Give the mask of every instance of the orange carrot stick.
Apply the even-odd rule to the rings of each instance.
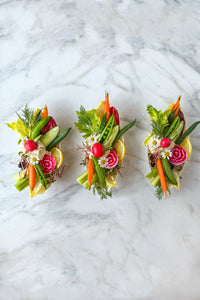
[[[94,167],[92,161],[91,157],[90,159],[89,157],[88,172],[88,180],[89,190],[91,187],[92,182],[94,171]]]
[[[157,161],[156,162],[159,176],[161,185],[161,187],[166,196],[167,196],[167,185],[165,176],[162,164],[161,159],[157,159]]]
[[[177,116],[180,110],[180,106],[178,106],[178,109],[177,107],[176,111],[174,115],[174,118]]]
[[[43,119],[48,116],[48,110],[46,105],[45,104],[42,116],[42,120]]]
[[[172,113],[180,104],[181,97],[180,95],[177,101],[174,105],[172,109]]]
[[[103,116],[106,112],[107,113],[106,117],[107,115],[107,122],[110,117],[110,108],[109,99],[109,95],[110,94],[106,93],[106,97],[104,103],[103,112]]]
[[[35,185],[36,178],[36,174],[34,166],[31,164],[30,165],[29,163],[28,168],[29,184],[30,190],[34,190],[33,189]]]

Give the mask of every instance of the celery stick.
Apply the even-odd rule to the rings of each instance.
[[[80,182],[78,183],[82,184],[87,180],[88,172],[87,170],[83,173],[78,177],[77,176],[77,180],[76,178],[77,182]]]
[[[158,171],[157,168],[158,167],[154,168],[151,172],[146,175],[146,178],[149,179],[150,179],[157,176],[158,175]]]
[[[157,187],[159,185],[160,181],[159,174],[152,180],[151,179],[151,184],[155,187]]]
[[[20,180],[15,184],[15,187],[20,191],[21,191],[29,185],[28,175],[27,177]]]
[[[98,177],[96,173],[93,175],[93,177],[91,185],[95,183],[98,179]],[[87,189],[89,188],[88,180],[86,180],[83,184],[84,188]]]
[[[17,184],[20,180],[24,179],[24,176],[26,172],[26,170],[23,170],[19,172],[13,176],[14,179]]]

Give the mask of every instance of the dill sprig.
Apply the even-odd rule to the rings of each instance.
[[[29,108],[27,104],[26,104],[24,108],[25,109],[22,109],[20,113],[17,113],[17,115],[22,122],[30,129],[32,128],[33,124],[33,118],[34,110]]]
[[[112,187],[109,191],[106,186],[104,189],[100,184],[99,182],[96,182],[93,187],[93,193],[95,196],[96,191],[99,196],[100,196],[101,200],[106,199],[107,199],[107,196],[112,197]]]
[[[155,193],[157,198],[160,200],[161,200],[164,195],[164,192],[161,187],[162,186],[158,186],[156,189],[156,193]],[[168,186],[167,188],[167,190],[170,196],[171,192]]]

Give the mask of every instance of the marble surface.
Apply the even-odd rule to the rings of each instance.
[[[181,0],[59,0],[0,0],[0,144],[0,300],[6,300],[162,300],[200,300],[200,203],[199,199],[200,185],[200,128],[191,134],[193,153],[183,175],[181,192],[174,190],[170,198],[159,201],[154,194],[154,190],[144,176],[149,172],[145,149],[141,147],[150,125],[145,106],[151,103],[158,108],[164,108],[182,94],[182,105],[189,125],[200,118],[200,1]],[[123,124],[137,117],[136,126],[125,135],[127,149],[122,179],[118,180],[118,184],[112,198],[102,201],[78,185],[75,180],[82,170],[79,164],[82,155],[76,151],[76,147],[82,140],[75,127],[62,145],[65,157],[64,161],[66,168],[63,177],[42,196],[29,199],[28,190],[18,193],[14,187],[12,175],[16,173],[17,147],[18,136],[4,124],[15,119],[17,111],[27,103],[33,108],[47,104],[49,109],[63,129],[71,126],[76,119],[75,112],[82,105],[91,110],[104,97],[105,91],[109,91],[112,104],[118,108]]]

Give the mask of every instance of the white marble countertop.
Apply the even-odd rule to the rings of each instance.
[[[183,175],[181,191],[174,190],[169,198],[159,201],[154,194],[154,190],[145,177],[149,170],[145,149],[141,145],[148,132],[150,124],[146,109],[148,103],[164,110],[171,101],[182,95],[182,106],[189,125],[200,118],[200,1],[178,0],[59,0],[0,0],[0,143],[0,300],[180,300],[200,300],[200,294],[200,178],[200,127],[191,134],[193,153]],[[118,185],[111,198],[102,201],[79,186],[75,180],[83,169],[79,164],[82,155],[75,150],[82,139],[73,124],[76,119],[75,112],[82,104],[89,109],[97,106],[98,102],[104,98],[105,90],[109,91],[112,104],[118,108],[124,124],[137,117],[136,126],[125,135],[127,150],[122,179],[118,180]],[[16,120],[15,112],[23,107],[26,103],[34,108],[46,104],[63,129],[73,126],[73,130],[63,143],[65,174],[44,195],[30,199],[27,190],[20,193],[15,189],[12,175],[16,173],[17,165],[10,163],[17,159],[17,135],[5,126],[5,122]]]

